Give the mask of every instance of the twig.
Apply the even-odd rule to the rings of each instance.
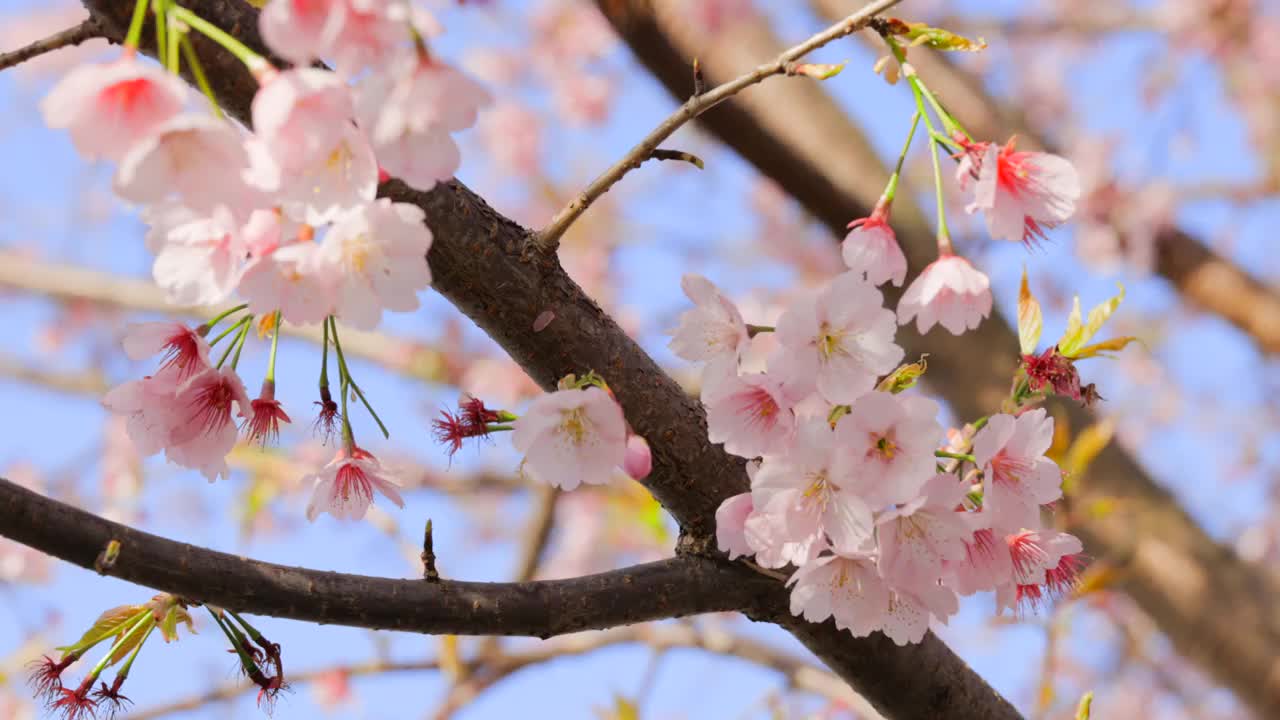
[[[862,29],[877,14],[897,4],[901,0],[875,0],[858,11],[803,42],[785,51],[772,62],[762,65],[750,72],[704,93],[696,93],[651,132],[619,161],[594,180],[581,193],[556,215],[548,225],[533,236],[533,241],[538,249],[544,252],[553,252],[558,248],[559,240],[576,219],[593,203],[602,196],[626,174],[651,156],[660,144],[686,123],[745,89],[775,75],[784,74],[791,63],[837,39],[847,36]]]
[[[433,533],[433,527],[431,519],[427,519],[424,532],[423,548],[421,558],[424,565],[424,570],[423,579],[429,582],[440,582],[440,577],[436,567],[436,556],[434,552]]]
[[[0,70],[4,70],[60,48],[78,45],[88,40],[104,36],[98,23],[92,16],[76,26],[63,30],[11,52],[0,54]]]

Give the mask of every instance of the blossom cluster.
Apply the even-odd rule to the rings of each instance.
[[[990,416],[973,436],[944,451],[937,402],[902,390],[892,374],[905,353],[894,342],[895,314],[883,306],[880,291],[860,272],[851,270],[792,303],[776,323],[777,350],[769,356],[765,372],[743,372],[739,365],[751,342],[749,328],[733,303],[704,278],[687,275],[684,288],[696,307],[684,314],[670,346],[680,357],[705,364],[701,378],[711,440],[750,460],[751,491],[726,500],[717,514],[717,542],[731,557],[750,556],[765,569],[792,566],[792,611],[814,622],[832,618],[859,637],[880,629],[900,644],[921,640],[931,618],[944,622],[958,610],[958,596],[995,589],[1001,608],[1031,605],[1070,589],[1080,564],[1080,542],[1043,524],[1042,511],[1061,496],[1061,471],[1045,455],[1053,436],[1053,420],[1041,409]]]

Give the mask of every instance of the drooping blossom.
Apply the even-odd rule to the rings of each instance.
[[[1080,181],[1074,167],[1064,158],[1048,153],[1019,151],[1015,150],[1015,139],[1011,138],[1003,147],[987,142],[973,143],[963,142],[964,154],[957,169],[957,177],[963,190],[973,183],[973,199],[966,209],[970,214],[983,210],[988,230],[993,238],[1029,243],[1044,239],[1046,231],[1068,220],[1075,211],[1075,204],[1081,193]]]
[[[778,341],[785,350],[785,376],[795,393],[807,394],[814,386],[826,401],[837,404],[847,404],[874,387],[878,377],[893,370],[905,353],[893,342],[896,329],[893,312],[883,307],[881,292],[854,272],[846,272],[835,278],[827,287],[815,294],[806,295],[792,305],[778,320],[776,334]]]
[[[253,399],[251,403],[252,410],[251,417],[243,426],[247,439],[251,442],[257,442],[264,446],[277,440],[279,435],[279,426],[281,422],[288,424],[291,420],[279,401],[275,399],[275,383],[271,380],[264,380],[258,397]]]
[[[263,83],[254,97],[251,105],[254,132],[264,143],[268,151],[285,173],[293,174],[326,159],[343,138],[344,130],[354,117],[353,99],[348,85],[334,73],[310,67],[301,67],[275,74]]]
[[[163,243],[158,249],[152,272],[157,285],[166,290],[169,302],[181,306],[214,305],[222,302],[231,296],[238,282],[246,249],[236,219],[225,206],[219,206],[208,216],[190,215],[190,219],[165,230]]]
[[[682,277],[681,288],[695,307],[681,314],[678,325],[668,346],[676,356],[692,362],[720,363],[731,369],[736,369],[738,359],[748,346],[750,339],[747,327],[737,306],[706,278],[695,274],[687,274]]]
[[[1071,535],[1050,530],[1035,531],[1025,530],[1005,537],[1013,568],[1012,579],[996,588],[996,594],[998,613],[1008,608],[1017,613],[1027,609],[1037,610],[1045,600],[1061,598],[1074,589],[1079,571],[1083,565],[1082,546],[1078,538]]]
[[[111,412],[126,418],[126,433],[140,455],[151,455],[160,451],[168,444],[170,427],[173,421],[173,403],[178,384],[176,373],[163,371],[151,376],[126,382],[108,391],[102,399],[102,406]]]
[[[745,536],[745,524],[754,507],[751,493],[747,492],[732,496],[723,501],[717,510],[715,516],[717,544],[718,548],[727,553],[730,561],[742,556],[752,555],[754,551],[747,542]]]
[[[926,594],[941,579],[944,562],[962,560],[966,553],[965,542],[972,534],[963,513],[956,510],[967,491],[962,481],[950,474],[938,474],[926,483],[921,496],[879,516],[876,522],[880,553],[878,563],[879,571],[893,587]]]
[[[348,0],[280,0],[266,3],[259,16],[259,28],[264,41],[277,54],[296,65],[304,65],[325,56],[335,41],[345,21]]]
[[[990,513],[990,526],[997,531],[1011,532],[1040,527],[1040,506],[1061,498],[1061,469],[1044,455],[1053,441],[1054,421],[1042,407],[1015,417],[1005,414],[992,415],[986,426],[973,437],[973,456],[984,474],[983,514]]]
[[[869,283],[878,286],[890,281],[894,286],[901,286],[905,280],[907,269],[907,261],[896,239],[896,235],[888,223],[887,213],[873,213],[870,217],[855,220],[849,224],[849,231],[842,243],[842,256],[849,270],[855,273],[864,274]]]
[[[779,380],[766,374],[751,374],[739,376],[735,373],[716,378],[707,378],[702,391],[702,402],[706,408],[709,440],[714,443],[724,443],[725,450],[733,454],[748,458],[784,452],[791,442],[795,431],[795,414]]]
[[[67,128],[78,151],[88,159],[118,160],[156,128],[177,114],[183,107],[187,94],[185,84],[177,77],[158,66],[144,62],[134,55],[129,54],[111,63],[80,65],[66,74],[41,103],[41,110],[49,128]]]
[[[825,418],[812,418],[800,426],[794,445],[786,455],[766,456],[752,482],[752,504],[757,515],[778,517],[774,525],[784,529],[788,540],[796,545],[793,549],[780,553],[757,552],[757,561],[767,567],[779,567],[787,563],[804,564],[828,544],[838,553],[850,554],[862,551],[865,543],[872,539],[873,521],[871,508],[863,497],[853,491],[856,480],[848,474],[847,464],[840,461],[841,443]]]
[[[905,325],[914,317],[919,332],[925,333],[936,324],[940,324],[953,334],[959,335],[978,326],[982,319],[989,315],[992,305],[989,279],[961,256],[950,254],[944,254],[928,266],[908,287],[900,301],[897,310],[899,323]]]
[[[233,404],[238,415],[252,424],[253,418],[253,406],[238,375],[229,368],[216,369],[208,368],[179,387],[174,395],[170,429],[165,446],[166,457],[177,465],[197,470],[211,482],[230,473],[225,459],[236,443],[238,436],[237,424],[233,419]]]
[[[244,216],[261,205],[263,188],[254,185],[255,172],[250,154],[240,135],[229,123],[203,115],[187,113],[175,116],[131,148],[121,161],[113,182],[114,190],[122,199],[139,204],[156,204],[174,196],[195,213],[211,213],[221,204]]]
[[[343,122],[338,140],[327,151],[284,179],[279,192],[279,199],[287,215],[293,219],[317,227],[335,222],[344,214],[354,212],[363,206],[374,201],[379,180],[379,172],[373,150],[363,132],[353,125]]]
[[[609,482],[614,469],[624,463],[626,451],[626,425],[621,408],[606,391],[594,386],[579,390],[562,390],[539,396],[515,423],[512,439],[513,447],[525,455],[522,470],[533,479],[570,491],[582,484],[601,484]]]
[[[936,460],[933,453],[941,441],[943,431],[937,420],[939,406],[932,400],[914,395],[898,395],[873,390],[852,403],[850,412],[840,419],[835,431],[850,469],[850,489],[865,499],[870,506],[877,508],[896,503],[907,503],[917,498],[923,486],[933,477]]]
[[[160,371],[171,371],[176,382],[185,381],[209,366],[209,345],[200,333],[184,324],[172,322],[127,323],[121,341],[123,350],[129,358],[136,361],[157,355],[161,355]]]
[[[306,510],[308,520],[313,521],[322,513],[328,513],[338,520],[360,520],[366,515],[376,493],[384,496],[398,507],[403,508],[404,502],[399,492],[400,488],[391,475],[372,454],[356,446],[351,446],[337,452],[334,458],[317,473],[305,477],[303,482],[314,481],[313,493]]]
[[[306,238],[277,247],[270,243],[253,250],[239,281],[238,292],[249,304],[249,310],[256,314],[270,313],[278,309],[285,321],[296,324],[316,324],[333,312],[336,305],[338,279],[336,266],[321,259],[321,250],[319,245]]]
[[[464,74],[439,60],[416,52],[405,54],[383,70],[363,82],[357,100],[357,109],[360,125],[368,133],[379,162],[386,171],[425,191],[456,173],[460,163],[460,152],[450,134],[472,127],[476,122],[479,109],[492,103],[491,97],[485,89]]]
[[[838,628],[848,630],[854,637],[864,637],[883,626],[890,600],[890,592],[877,572],[874,559],[866,554],[828,555],[813,560],[796,571],[787,582],[791,587],[790,608],[793,615],[801,615],[810,622],[821,622],[832,616]]]
[[[333,276],[337,278],[335,304],[336,314],[344,322],[359,329],[373,329],[380,321],[383,310],[404,312],[417,309],[419,305],[417,293],[430,285],[431,275],[426,256],[432,244],[432,234],[425,224],[425,213],[419,207],[406,203],[394,203],[384,197],[341,216],[323,239],[317,259],[336,269]]]

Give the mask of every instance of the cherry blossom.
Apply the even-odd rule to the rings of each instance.
[[[176,464],[199,471],[211,482],[229,473],[225,458],[238,440],[238,428],[232,417],[232,405],[237,406],[239,416],[252,423],[253,408],[240,378],[229,368],[216,369],[208,368],[178,387],[174,396],[170,430],[165,445],[165,457]]]
[[[707,410],[708,437],[712,443],[724,443],[725,451],[745,457],[752,457],[783,452],[790,445],[795,429],[795,414],[779,380],[765,374],[731,375],[715,378],[704,378],[702,401]]]
[[[275,399],[275,383],[271,380],[264,380],[258,397],[252,400],[251,404],[252,410],[251,417],[244,425],[246,436],[250,442],[258,442],[265,445],[278,439],[280,422],[291,423],[291,420],[279,401]]]
[[[337,280],[335,309],[339,318],[351,326],[362,329],[372,329],[378,324],[383,310],[412,311],[420,306],[417,293],[430,285],[431,273],[425,259],[432,242],[432,234],[425,224],[425,215],[421,208],[407,203],[394,203],[384,198],[343,215],[326,235],[316,258],[334,268]]]
[[[1054,598],[1061,597],[1074,588],[1078,571],[1083,563],[1080,554],[1084,548],[1078,539],[1071,535],[1050,530],[1044,531],[1026,530],[1007,536],[1005,540],[1011,560],[1013,571],[1011,579],[997,587],[996,599],[999,613],[1008,608],[1016,613],[1026,608],[1037,609],[1046,595]]]
[[[810,622],[821,622],[830,617],[834,617],[837,627],[849,630],[854,637],[864,637],[881,628],[890,603],[890,592],[876,571],[874,560],[867,554],[844,555],[826,555],[806,564],[795,572],[787,582],[792,587],[790,608],[793,615],[802,616]]]
[[[842,255],[847,267],[854,273],[864,274],[868,281],[877,286],[890,282],[896,286],[901,286],[905,280],[907,269],[907,261],[886,218],[874,213],[870,217],[853,221],[849,226],[849,231],[842,243]]]
[[[927,398],[874,391],[864,395],[852,404],[850,412],[839,420],[835,432],[844,451],[851,475],[850,488],[865,499],[872,508],[913,501],[934,474],[935,459],[933,453],[941,441],[943,430],[936,420],[939,409],[937,403]]]
[[[250,311],[259,314],[280,310],[285,321],[297,324],[317,324],[333,312],[336,304],[338,279],[336,267],[322,260],[320,246],[310,241],[300,241],[277,247],[267,245],[255,251],[246,265],[239,282],[238,292],[248,302]]]
[[[385,497],[398,507],[404,508],[399,486],[392,476],[372,454],[351,444],[347,449],[339,450],[333,459],[318,472],[304,477],[303,482],[314,481],[312,496],[306,510],[308,520],[313,521],[322,513],[327,513],[339,520],[360,520],[365,516],[374,499],[375,492]]]
[[[973,443],[973,456],[985,475],[984,486],[983,513],[990,513],[991,528],[1015,533],[1023,528],[1040,528],[1040,506],[1061,498],[1061,471],[1055,463],[1044,456],[1053,441],[1054,421],[1042,407],[1024,413],[1017,418],[1006,414],[998,414],[991,417],[986,426],[975,435]]]
[[[177,384],[176,374],[169,372],[161,372],[156,375],[126,382],[108,391],[102,399],[102,404],[108,411],[123,416],[126,420],[126,433],[140,455],[149,455],[157,453],[164,448],[168,440],[173,411],[172,406]]]
[[[335,222],[345,213],[352,212],[373,201],[376,195],[379,173],[373,150],[364,134],[354,126],[344,122],[338,141],[326,153],[287,177],[280,189],[280,200],[287,215],[294,219],[317,227]]]
[[[993,238],[1031,243],[1044,237],[1045,231],[1067,221],[1075,211],[1075,204],[1081,193],[1080,181],[1074,167],[1064,158],[1049,153],[1016,151],[1013,138],[1002,148],[991,143],[963,143],[964,154],[957,169],[957,177],[963,190],[973,181],[973,200],[966,208],[969,213],[984,211],[987,227]]]
[[[908,287],[898,305],[898,321],[905,326],[914,316],[919,332],[925,333],[936,324],[940,324],[953,334],[958,335],[977,326],[991,312],[992,300],[987,276],[976,269],[964,258],[951,254],[944,254],[926,268]]]
[[[776,334],[787,355],[783,374],[794,387],[794,392],[807,394],[811,381],[823,398],[832,403],[849,403],[874,387],[878,377],[894,369],[903,356],[903,350],[893,343],[896,328],[893,312],[884,308],[880,292],[853,271],[837,276],[823,291],[799,299],[778,320]]]
[[[966,486],[953,475],[940,473],[927,482],[920,497],[880,515],[876,521],[880,552],[877,564],[882,575],[894,588],[904,588],[912,592],[927,593],[939,581],[945,561],[960,561],[966,557],[965,540],[973,535],[963,513],[956,510],[966,493]]]
[[[139,360],[157,355],[162,355],[160,372],[171,371],[175,382],[181,382],[201,372],[209,366],[209,346],[200,333],[183,324],[174,322],[127,323],[121,341],[123,350],[130,359]]]
[[[326,160],[343,138],[345,128],[354,116],[353,98],[347,84],[334,73],[304,66],[275,74],[263,83],[253,100],[251,108],[254,131],[284,172],[291,174]]]
[[[982,591],[991,590],[1010,580],[1013,571],[1011,558],[1007,544],[989,528],[975,529],[964,541],[964,556],[957,560],[944,562],[944,576],[948,585],[961,595],[967,596]],[[986,512],[969,514],[967,520],[985,520]]]
[[[512,445],[525,456],[522,466],[523,472],[536,480],[570,491],[582,484],[603,484],[610,480],[614,469],[624,463],[626,451],[626,425],[621,409],[605,390],[592,386],[582,390],[563,390],[542,395],[533,402],[526,413],[516,421],[512,437]]]
[[[129,54],[109,64],[80,65],[64,76],[41,103],[41,109],[49,128],[67,128],[78,151],[88,159],[118,160],[157,127],[177,114],[184,106],[187,95],[186,86],[180,79],[158,67]]]
[[[347,6],[346,0],[282,0],[266,3],[259,16],[259,28],[264,41],[275,53],[297,65],[304,65],[324,56],[332,46],[345,21]]]
[[[682,277],[681,286],[685,294],[694,304],[693,308],[681,314],[678,325],[668,346],[676,356],[692,362],[721,363],[727,368],[736,370],[738,359],[746,349],[750,340],[748,330],[741,314],[736,305],[705,277],[693,274],[687,274]]]
[[[892,594],[880,628],[896,644],[901,646],[922,641],[928,630],[931,617],[944,621],[959,610],[958,598],[951,589],[937,584],[910,591],[895,589]]]
[[[717,545],[721,550],[727,552],[730,561],[742,556],[752,555],[754,551],[747,541],[745,535],[745,526],[748,516],[753,512],[752,494],[748,492],[732,496],[723,501],[717,510],[715,518]]]
[[[761,555],[757,556],[763,566],[776,567],[787,562],[802,564],[829,542],[836,552],[849,554],[861,551],[872,536],[873,522],[871,509],[863,497],[852,491],[856,480],[847,474],[847,464],[840,461],[841,443],[824,418],[815,418],[801,425],[794,445],[786,455],[766,456],[752,483],[752,503],[758,514],[779,516],[778,526],[784,528],[789,541],[796,543],[800,556],[778,558],[782,563],[770,562]]]
[[[217,304],[230,297],[238,283],[245,249],[235,217],[225,206],[219,206],[208,216],[190,216],[190,220],[167,229],[153,265],[153,277],[158,285],[166,290],[169,302],[177,305],[188,306]]]

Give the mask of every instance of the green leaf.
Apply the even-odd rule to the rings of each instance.
[[[75,644],[56,648],[62,652],[73,651],[82,652],[96,645],[106,639],[121,632],[131,621],[136,619],[140,613],[149,611],[147,607],[142,605],[126,605],[109,609],[100,616]]]
[[[927,355],[922,355],[917,362],[903,365],[899,367],[891,374],[879,383],[877,390],[896,394],[904,391],[916,385],[918,380],[927,371]]]
[[[1059,351],[1064,357],[1075,358],[1115,311],[1126,296],[1124,286],[1119,284],[1119,294],[1096,306],[1090,311],[1086,322],[1081,324],[1079,298],[1075,298],[1072,314],[1068,320],[1068,328],[1062,339],[1058,344]]]

